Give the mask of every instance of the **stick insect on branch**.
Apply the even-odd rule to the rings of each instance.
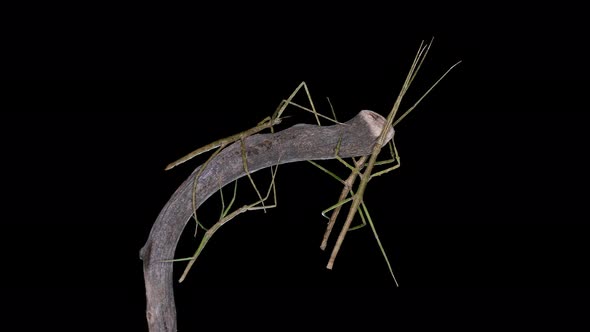
[[[371,218],[364,203],[363,198],[368,182],[373,178],[394,170],[400,167],[400,160],[393,139],[393,135],[390,130],[414,109],[449,72],[462,61],[457,62],[446,71],[418,100],[415,104],[408,109],[394,122],[403,98],[418,72],[433,42],[426,44],[422,42],[415,57],[398,96],[390,112],[370,155],[362,157],[358,160],[354,160],[354,167],[338,156],[338,150],[335,157],[351,170],[350,176],[344,181],[331,172],[312,161],[312,163],[344,184],[338,203],[323,211],[323,213],[333,210],[322,241],[321,249],[325,249],[334,224],[343,204],[351,202],[346,219],[332,251],[327,267],[331,270],[348,230],[352,230],[350,226],[355,215],[358,211],[363,221],[362,227],[368,222],[387,264],[389,271],[397,287],[399,285]],[[376,161],[383,147],[389,140],[392,159],[385,161]],[[396,162],[394,166],[374,173],[374,166],[385,164],[390,162]],[[360,178],[356,193],[352,190],[355,181]],[[350,193],[351,197],[347,198]]]
[[[332,119],[321,114],[316,111],[308,89],[306,84],[303,81],[286,100],[282,100],[273,115],[262,120],[254,127],[239,133],[215,141],[199,148],[166,166],[165,170],[169,170],[198,156],[201,154],[217,148],[217,149],[205,162],[196,175],[193,184],[193,217],[198,224],[195,204],[198,179],[203,171],[212,159],[216,157],[225,147],[239,140],[242,145],[242,155],[243,165],[248,177],[256,192],[261,201],[262,197],[253,180],[248,170],[243,142],[245,138],[260,132],[266,129],[270,129],[274,133],[274,126],[280,124],[282,120],[281,116],[288,105],[292,105],[309,112],[313,113],[318,124],[320,124],[319,116],[320,117],[333,121]],[[302,106],[291,101],[302,88],[303,88],[310,102],[311,109]]]
[[[398,286],[397,280],[363,199],[367,184],[370,179],[394,170],[400,167],[399,156],[393,140],[393,127],[398,123],[422,101],[430,92],[459,62],[449,68],[419,99],[416,103],[394,122],[395,117],[405,94],[412,82],[426,57],[431,45],[422,43],[417,53],[401,90],[373,147],[372,153],[354,160],[354,166],[350,165],[338,155],[339,144],[336,149],[334,158],[339,160],[351,170],[350,176],[345,181],[311,160],[307,160],[342,183],[344,187],[337,203],[322,212],[323,216],[327,212],[333,210],[320,248],[324,250],[342,205],[352,201],[346,220],[339,235],[327,265],[327,269],[332,269],[334,262],[348,230],[356,229],[369,224],[387,264],[389,271]],[[243,139],[269,128],[274,133],[273,127],[281,122],[281,116],[288,105],[292,105],[314,114],[316,121],[320,125],[319,116],[337,123],[333,108],[331,107],[334,119],[324,116],[316,111],[306,84],[302,82],[287,99],[282,101],[273,115],[264,119],[257,126],[237,134],[215,141],[192,152],[167,166],[166,171],[212,149],[218,148],[207,160],[199,170],[194,178],[192,196],[193,216],[197,223],[195,233],[199,226],[205,229],[198,221],[196,217],[196,194],[198,180],[202,172],[211,160],[230,144],[240,140],[243,167],[260,200],[229,213],[231,202],[228,208],[222,207],[222,213],[217,223],[206,232],[195,254],[188,258],[169,260],[173,261],[189,261],[180,281],[184,280],[188,272],[210,238],[221,226],[241,213],[252,210],[276,207],[276,195],[274,179],[276,171],[271,169],[272,177],[271,184],[265,197],[261,195],[249,172]],[[295,103],[291,101],[303,87],[312,109]],[[392,159],[383,161],[376,161],[382,149],[389,142]],[[350,228],[352,220],[358,210],[363,224]],[[397,163],[390,168],[373,173],[374,167],[390,163]],[[272,188],[275,200],[272,206],[265,206],[264,202],[268,199]],[[355,193],[352,189],[355,183],[360,177],[360,182]]]
[[[282,120],[281,116],[287,107],[291,105],[303,110],[314,114],[317,123],[321,126],[319,117],[338,123],[338,122],[317,112],[312,100],[306,83],[302,82],[298,86],[286,100],[282,100],[273,115],[264,119],[256,126],[244,131],[213,142],[202,147],[167,165],[165,170],[169,170],[203,153],[216,149],[200,168],[194,178],[192,192],[192,207],[193,211],[192,216],[196,220],[195,237],[199,227],[203,228],[206,232],[193,257],[169,260],[166,262],[189,261],[179,281],[182,282],[209,240],[220,227],[238,215],[247,211],[270,208],[276,207],[276,192],[274,180],[278,166],[271,170],[272,178],[270,186],[265,197],[262,196],[249,172],[244,141],[248,137],[269,128],[274,134],[274,126],[279,124]],[[198,181],[203,171],[206,167],[224,148],[237,141],[240,141],[242,162],[244,170],[259,198],[259,200],[251,204],[246,205],[229,213],[231,206],[235,199],[236,191],[236,187],[234,190],[234,195],[228,207],[225,208],[223,200],[223,193],[220,187],[222,203],[222,211],[219,220],[208,230],[197,220],[197,209],[196,198]],[[292,101],[293,99],[302,88],[303,88],[309,100],[311,109],[298,104]],[[274,203],[269,206],[265,206],[265,201],[269,198],[271,190],[273,191]]]

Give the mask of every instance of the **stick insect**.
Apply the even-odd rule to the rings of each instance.
[[[338,156],[338,146],[336,150],[336,158],[352,171],[347,179],[343,180],[331,172],[312,161],[310,162],[342,183],[344,187],[337,203],[322,212],[324,216],[326,212],[333,210],[320,247],[324,250],[337,217],[343,204],[351,203],[346,219],[332,251],[327,268],[332,269],[334,262],[348,231],[362,227],[368,222],[387,264],[390,273],[395,283],[399,288],[399,284],[393,272],[391,265],[380,240],[367,208],[363,201],[363,197],[368,183],[373,178],[394,170],[400,167],[400,159],[392,136],[388,137],[389,131],[411,112],[453,68],[457,66],[461,61],[454,64],[408,109],[394,122],[397,113],[400,107],[402,99],[416,76],[432,44],[432,40],[429,44],[421,43],[398,96],[389,114],[385,125],[374,146],[370,156],[364,156],[354,162],[354,167]],[[390,151],[393,159],[383,161],[377,161],[378,155],[389,140]],[[362,225],[350,228],[353,219],[358,210],[362,220]],[[396,163],[392,167],[373,173],[375,166],[382,165],[388,163]],[[356,193],[352,190],[353,186],[357,178],[361,178]],[[347,198],[348,194],[352,196]]]
[[[217,148],[217,149],[205,162],[197,172],[193,181],[192,196],[192,206],[193,210],[192,217],[196,220],[195,236],[199,227],[203,228],[206,232],[196,252],[193,257],[169,260],[166,262],[189,261],[179,281],[180,283],[185,279],[188,272],[213,234],[223,225],[238,215],[247,211],[271,208],[276,207],[276,189],[274,181],[278,166],[271,167],[271,183],[265,197],[262,196],[250,174],[248,168],[244,140],[248,137],[269,128],[274,133],[274,126],[279,124],[282,120],[281,116],[287,107],[291,105],[314,114],[317,123],[321,126],[319,117],[338,123],[338,122],[317,112],[314,105],[307,86],[303,81],[286,100],[282,100],[273,115],[264,119],[255,127],[208,144],[167,165],[165,170],[169,170],[201,154]],[[245,205],[229,213],[232,205],[235,200],[237,188],[237,181],[235,185],[233,197],[226,209],[223,198],[223,192],[220,187],[220,191],[222,203],[222,211],[219,220],[208,230],[198,221],[196,211],[196,197],[198,180],[206,166],[227,146],[240,140],[243,166],[246,173],[259,198],[259,200],[251,204]],[[303,88],[309,100],[311,109],[298,104],[292,101],[302,88]],[[273,204],[268,206],[264,204],[270,196],[272,190],[274,200]]]

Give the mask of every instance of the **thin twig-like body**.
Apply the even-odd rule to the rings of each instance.
[[[253,135],[280,123],[281,119],[280,118],[272,119],[268,117],[257,126],[241,132],[218,140],[199,148],[177,160],[171,163],[166,166],[165,170],[169,170],[201,154],[209,151],[216,148],[222,148],[240,139]]]
[[[393,127],[393,121],[397,113],[404,96],[418,72],[432,44],[420,45],[420,46],[409,72],[397,98],[388,116],[385,124],[377,141],[373,147],[370,157],[365,169],[360,176],[360,182],[356,192],[353,197],[351,205],[346,219],[339,236],[333,249],[328,263],[326,268],[331,269],[353,219],[363,200],[365,190],[369,181],[373,177],[372,173],[382,148],[390,138],[390,131]],[[452,69],[460,63],[460,61],[447,70],[422,96],[415,104],[404,113],[396,123],[397,123],[419,104],[420,102]],[[397,281],[379,239],[373,223],[369,217],[369,223],[385,258],[394,281],[398,285]],[[398,163],[390,169],[376,173],[375,175],[379,175],[396,168],[400,166],[398,157]],[[361,170],[358,164],[353,171],[358,173]]]

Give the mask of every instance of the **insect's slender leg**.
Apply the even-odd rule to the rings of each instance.
[[[210,239],[220,227],[240,214],[252,210],[262,209],[263,207],[259,205],[269,198],[272,190],[275,201],[273,205],[265,206],[268,208],[276,207],[276,195],[275,178],[278,170],[278,166],[275,166],[272,175],[271,183],[265,197],[258,201],[248,205],[245,205],[233,211],[232,213],[225,215],[205,233],[195,253],[192,257],[184,259],[179,259],[171,260],[172,262],[177,261],[183,261],[187,260],[189,261],[179,281],[180,282],[184,281],[189,271],[200,254]],[[232,199],[232,203],[234,201],[237,189],[234,189],[234,195]],[[228,209],[224,212],[227,213]]]
[[[396,278],[389,260],[387,256],[386,252],[380,240],[377,232],[371,217],[370,216],[368,209],[364,203],[363,203],[360,210],[359,208],[359,214],[362,208],[363,213],[365,214],[372,231],[375,238],[382,254],[385,260],[388,267],[388,269],[397,287],[399,287],[399,284]]]
[[[384,174],[394,170],[400,167],[401,166],[400,159],[394,140],[392,139],[389,145],[390,147],[391,152],[392,156],[392,159],[386,160],[381,163],[381,165],[395,162],[397,163],[393,166],[384,170],[379,171],[372,174],[371,173],[370,179]],[[377,165],[377,163],[374,164]]]
[[[313,114],[316,120],[317,124],[321,126],[320,120],[319,118],[325,119],[333,123],[339,123],[339,122],[318,112],[315,108],[312,98],[306,83],[302,81],[299,85],[288,98],[283,100],[275,112],[272,118],[280,118],[280,117],[287,106],[291,105],[308,112]],[[294,97],[295,97],[301,88],[303,88],[305,92],[311,108],[303,106],[297,103],[293,102]]]
[[[341,139],[340,139],[337,144],[335,150],[335,159],[337,160],[352,171],[353,174],[354,172],[357,176],[359,173],[360,169],[362,169],[365,165],[367,159],[365,155],[364,158],[362,163],[357,165],[357,161],[353,159],[355,166],[351,165],[338,155],[341,144]],[[363,158],[362,156],[361,159]]]
[[[396,161],[396,156],[394,144],[394,140],[393,139],[389,141],[388,145],[390,152],[391,158],[386,160],[377,161],[375,164],[375,166],[383,165],[392,163]]]
[[[200,176],[211,160],[217,156],[225,146],[223,143],[203,164],[197,172],[194,177],[192,189],[192,207],[193,211],[192,215],[196,223],[196,226],[194,236],[196,236],[199,224],[204,228],[198,220],[197,215],[197,187]]]
[[[352,171],[348,178],[343,182],[344,186],[339,197],[339,201],[343,201],[348,195],[351,191],[356,180],[361,171],[365,166],[365,164],[368,158],[367,156],[363,156],[358,161],[353,159],[355,164],[354,167],[345,162],[342,158],[338,156],[341,141],[339,140],[338,144],[337,144],[335,153],[336,159],[352,170]],[[338,205],[334,210],[329,221],[320,246],[321,250],[325,250],[330,235],[336,220],[339,214],[341,209],[341,205]],[[353,199],[355,196],[353,193]],[[350,225],[349,223],[347,230]],[[357,229],[357,227],[353,229]]]
[[[330,220],[332,218],[325,215],[327,212],[332,211],[341,206],[351,201],[354,195],[354,191],[350,190],[348,194],[352,196],[345,199],[341,196],[337,203],[325,209],[321,212],[322,216]],[[345,180],[343,180],[338,176],[317,163],[313,161],[309,161],[310,163],[329,175],[335,179],[339,182],[344,185],[343,191],[347,187],[351,189],[352,185],[348,186],[345,184]],[[350,231],[362,228],[366,225],[366,222],[364,214],[360,209],[358,214],[360,214],[362,223],[356,226],[351,227],[349,230]],[[322,245],[321,248],[325,250],[325,245]],[[355,162],[360,164],[360,161],[354,160]],[[350,175],[355,174],[354,172]]]
[[[276,174],[278,170],[278,164],[277,166],[271,167],[271,173],[272,177],[271,179],[271,183],[264,198],[263,198],[259,201],[254,203],[254,204],[249,205],[248,210],[249,211],[250,211],[268,208],[273,208],[277,207],[277,202],[276,189],[275,180]],[[264,202],[265,202],[269,199],[271,191],[273,194],[273,204],[269,205],[262,206],[263,201]],[[261,206],[257,206],[260,204]]]
[[[318,115],[319,114],[316,110],[314,104],[307,86],[305,83],[306,82],[302,82],[306,95],[307,96],[314,115],[318,124],[318,126],[322,126],[321,125]]]
[[[317,112],[314,105],[308,88],[305,82],[299,83],[299,85],[286,100],[282,100],[277,109],[273,115],[268,121],[270,122],[270,128],[273,133],[274,131],[273,123],[280,121],[281,117],[287,106],[292,105],[305,110],[312,112],[315,116],[318,126],[320,123],[319,116],[323,116]],[[243,164],[244,169],[259,198],[262,205],[262,209],[266,212],[264,201],[254,181],[249,172],[247,162],[247,155],[244,140],[245,136],[240,138],[241,145],[241,149]],[[312,110],[292,102],[294,98],[301,89],[303,88],[308,98]],[[262,121],[265,122],[266,119]]]
[[[326,248],[328,239],[330,235],[336,220],[339,214],[341,209],[341,204],[334,209],[331,215],[330,219],[326,228],[320,248],[323,250]],[[341,201],[345,200],[351,190],[353,185],[356,180],[359,173],[358,172],[351,172],[350,176],[344,181],[344,186],[342,190],[338,200]],[[366,157],[361,157],[356,163],[357,169],[363,166],[366,160]]]
[[[337,124],[338,122],[334,108],[328,96],[327,99],[327,100],[329,104],[333,117],[333,122],[334,120]]]
[[[232,199],[229,203],[227,207],[225,207],[224,197],[223,192],[221,187],[219,190],[221,198],[222,206],[222,207],[219,220],[220,219],[224,218],[228,213],[232,206],[235,201],[236,196],[237,192],[237,185],[238,181],[236,179],[234,182],[234,190]]]
[[[267,211],[264,207],[264,202],[260,193],[249,171],[247,161],[247,156],[246,149],[244,141],[244,139],[240,139],[241,149],[241,153],[243,164],[244,171],[245,171],[247,176],[251,183],[259,198],[263,209],[265,213]]]

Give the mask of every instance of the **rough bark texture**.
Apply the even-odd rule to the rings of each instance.
[[[274,165],[309,160],[334,159],[336,146],[340,140],[339,156],[344,158],[369,155],[385,123],[385,118],[371,111],[361,111],[357,116],[343,124],[319,127],[314,125],[298,124],[274,134],[257,134],[246,138],[245,143],[248,167],[251,173]],[[194,177],[200,165],[176,191],[161,211],[152,228],[148,240],[140,252],[140,257],[143,261],[144,276],[146,289],[148,326],[151,332],[167,332],[176,331],[176,314],[173,290],[173,263],[163,261],[173,259],[178,241],[192,213],[192,192]],[[236,142],[226,148],[210,161],[198,179],[197,208],[221,187],[246,175],[243,165],[240,143]],[[393,138],[393,129],[391,129],[389,137]]]

